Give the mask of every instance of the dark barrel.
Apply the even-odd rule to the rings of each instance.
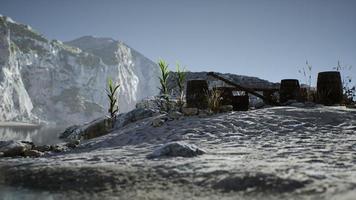
[[[281,79],[280,90],[280,103],[284,103],[288,101],[289,100],[298,100],[298,99],[300,95],[300,88],[299,81],[296,79],[283,79],[282,81]]]
[[[235,88],[229,87],[217,87],[216,90],[220,92],[220,96],[222,97],[221,101],[221,105],[232,105],[233,103],[233,89]]]
[[[317,96],[318,102],[327,105],[337,104],[341,103],[341,102],[343,98],[343,93],[342,82],[340,72],[336,71],[325,71],[327,72],[322,72],[318,73],[317,84]]]
[[[208,107],[207,95],[208,91],[208,85],[206,80],[203,80],[200,79],[196,80],[189,80],[187,83],[186,95],[186,99],[187,107],[192,108],[207,109]]]
[[[249,97],[247,93],[243,94],[245,95],[239,96],[233,96],[233,110],[236,111],[247,111],[249,107]]]

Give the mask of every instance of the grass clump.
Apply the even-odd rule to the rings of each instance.
[[[177,75],[176,77],[176,81],[178,88],[179,92],[178,103],[179,109],[181,110],[184,104],[184,96],[185,98],[184,91],[184,86],[186,78],[186,72],[185,68],[181,68],[179,63],[177,63],[176,66],[176,71]]]
[[[352,85],[352,76],[347,74],[351,73],[352,67],[351,65],[341,65],[340,61],[338,61],[337,66],[333,68],[334,70],[339,71],[342,77],[343,96],[343,104],[349,105],[350,104],[354,104],[356,99],[356,86],[354,85]]]
[[[159,106],[161,110],[169,111],[170,109],[170,102],[169,95],[168,80],[170,71],[168,68],[168,64],[162,59],[161,58],[158,62],[158,65],[160,69],[161,75],[159,76],[160,88],[159,86],[160,93],[160,97],[163,101],[164,102],[160,101],[161,102]]]
[[[111,78],[109,79],[108,80],[108,88],[106,89],[106,93],[108,97],[109,101],[109,107],[108,111],[111,119],[115,119],[116,117],[116,113],[119,111],[118,100],[116,93],[120,86],[120,84],[114,84]]]
[[[301,95],[308,101],[312,102],[315,101],[316,97],[316,91],[312,89],[312,65],[309,64],[308,59],[306,62],[306,66],[299,70],[298,71],[299,73],[303,75],[307,86],[306,91],[301,91]]]
[[[222,92],[216,88],[212,88],[212,90],[208,91],[206,91],[208,104],[208,108],[214,113],[218,113],[220,110],[222,103],[221,105],[222,96]]]

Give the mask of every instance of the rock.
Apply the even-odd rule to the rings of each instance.
[[[11,140],[9,141],[0,141],[0,152],[2,152],[4,157],[10,157],[19,156],[23,156],[25,151],[30,150],[32,147],[32,145],[25,142]]]
[[[201,117],[201,118],[209,116],[213,114],[213,112],[207,109],[203,109],[205,110],[199,110],[199,117]]]
[[[267,105],[262,101],[260,101],[258,102],[253,106],[257,109],[259,109],[264,107]]]
[[[306,107],[305,103],[299,102],[293,102],[295,103],[291,103],[290,106],[297,107]]]
[[[64,144],[58,144],[54,145],[51,145],[51,151],[58,153],[67,151],[68,149],[68,147]]]
[[[155,116],[159,114],[157,110],[141,108],[137,108],[127,113],[121,114],[117,117],[114,124],[114,128],[117,129],[125,126],[131,123],[147,118]]]
[[[165,144],[164,145],[154,150],[155,151],[147,156],[149,158],[168,157],[192,157],[204,154],[206,152],[205,151],[199,148],[194,145],[189,144],[182,142],[173,142]]]
[[[233,111],[233,106],[231,105],[222,105],[220,108],[220,112],[229,112]]]
[[[36,146],[31,149],[36,150],[42,152],[46,152],[51,150],[51,149],[50,145],[44,145],[40,146]]]
[[[66,145],[67,147],[72,148],[72,149],[77,147],[80,143],[80,140],[75,140],[68,142]]]
[[[157,118],[152,121],[152,126],[157,127],[159,127],[163,125],[165,121],[165,120],[161,118]]]
[[[298,102],[297,100],[289,100],[286,102],[281,104],[281,105],[286,106],[288,106],[295,103],[299,103]]]
[[[183,114],[181,112],[175,111],[173,111],[168,114],[168,118],[172,120],[177,120],[183,117]]]
[[[68,128],[60,135],[60,138],[64,139],[67,141],[78,140],[85,139],[89,139],[101,136],[107,134],[112,128],[112,122],[111,118],[103,117],[88,123],[81,126],[76,125]]]
[[[72,125],[74,126],[71,126],[66,129],[65,130],[64,132],[60,134],[59,138],[64,139],[72,137],[76,135],[80,135],[80,134],[83,130],[82,131],[81,126],[77,125]]]
[[[143,109],[161,110],[163,105],[166,104],[166,101],[158,96],[151,96],[153,97],[149,97],[140,101],[136,104],[136,108]]]
[[[40,157],[44,155],[44,153],[36,150],[27,150],[24,152],[24,156],[27,157]]]
[[[182,113],[187,116],[197,115],[198,113],[198,108],[188,108],[184,107],[183,109],[182,107]]]
[[[136,121],[155,116],[155,115],[160,114],[156,111],[151,109],[137,108],[127,113],[123,113],[118,115],[113,122],[111,118],[105,117],[99,118],[93,121],[80,126],[76,125],[68,128],[60,135],[60,138],[64,139],[67,141],[89,139],[97,137],[104,135],[108,133],[113,129],[118,129]]]
[[[347,108],[356,109],[356,104],[352,104],[350,105],[346,105]]]

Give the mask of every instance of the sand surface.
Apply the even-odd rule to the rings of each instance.
[[[178,120],[168,121],[161,127],[152,127],[153,117],[130,124],[107,135],[84,142],[74,151],[41,158],[0,158],[0,180],[3,186],[0,196],[28,198],[77,199],[85,198],[126,199],[291,199],[354,199],[356,191],[356,111],[342,107],[291,107],[275,107],[243,112],[231,112],[205,117],[188,117]],[[198,157],[188,158],[179,157],[173,158],[147,159],[147,155],[160,145],[172,141],[182,141],[198,146],[208,152]],[[17,189],[18,185],[26,189]]]

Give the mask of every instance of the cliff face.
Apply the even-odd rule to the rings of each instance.
[[[159,73],[157,65],[120,41],[104,38],[96,38],[89,36],[83,37],[65,44],[56,40],[50,41],[28,26],[14,22],[10,18],[0,16],[0,121],[42,121],[71,124],[84,122],[103,115],[107,112],[107,98],[105,92],[108,77],[121,85],[118,96],[120,112],[125,112],[134,108],[136,102],[144,97],[158,94],[158,82],[157,77]]]

